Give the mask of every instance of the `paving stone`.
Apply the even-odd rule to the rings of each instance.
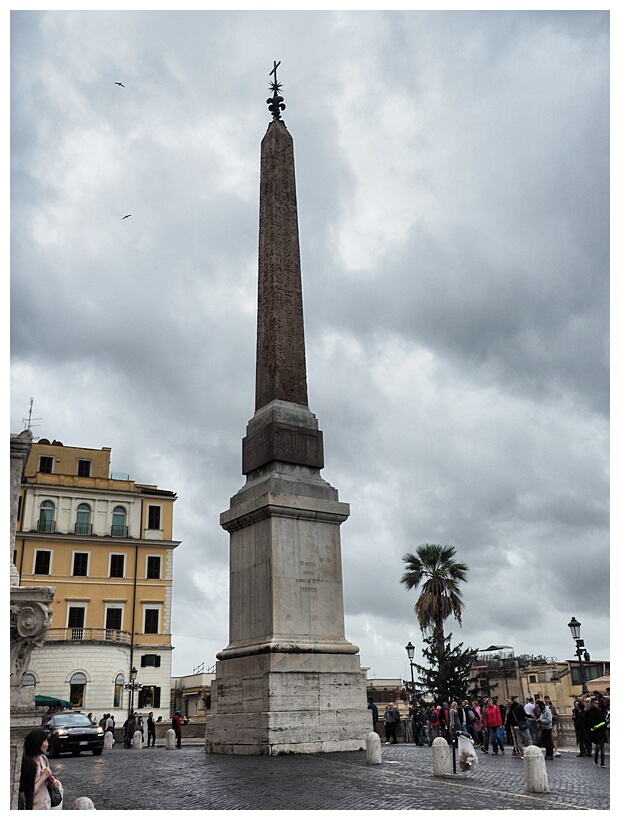
[[[563,752],[562,757],[547,762],[549,794],[528,794],[525,790],[524,761],[511,755],[482,755],[474,772],[463,778],[433,778],[431,748],[402,744],[382,747],[382,764],[368,765],[365,751],[310,755],[282,755],[278,757],[207,755],[202,745],[187,745],[179,750],[166,750],[163,745],[155,748],[125,749],[119,744],[97,757],[87,754],[76,757],[62,757],[51,761],[52,771],[64,783],[66,807],[82,795],[92,799],[97,810],[424,810],[608,810],[610,806],[610,768],[595,767],[591,758],[578,758],[575,753]]]

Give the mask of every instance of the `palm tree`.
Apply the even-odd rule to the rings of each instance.
[[[444,654],[444,623],[452,614],[461,626],[464,605],[459,586],[459,582],[466,582],[466,573],[470,570],[466,564],[454,560],[456,549],[452,546],[445,546],[433,544],[424,544],[417,547],[415,554],[409,552],[403,556],[407,571],[401,576],[401,582],[408,590],[417,589],[422,583],[421,592],[414,607],[421,630],[435,636],[439,650],[438,662],[441,668]]]

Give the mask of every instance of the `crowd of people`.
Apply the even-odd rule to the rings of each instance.
[[[466,699],[410,708],[406,739],[420,746],[431,746],[436,737],[444,737],[450,744],[460,735],[470,738],[475,746],[484,754],[505,755],[507,749],[512,748],[512,756],[523,758],[526,746],[536,745],[544,749],[547,761],[561,756],[558,737],[559,715],[549,696],[537,700],[529,696],[522,704],[516,695],[498,704],[499,697],[486,697],[479,701]],[[575,701],[572,715],[575,733],[575,741],[579,751],[578,757],[593,757],[595,764],[605,768],[605,745],[608,740],[610,721],[610,709],[609,690],[587,694]],[[399,709],[393,703],[389,703],[383,714],[386,744],[398,743],[398,727],[401,721]],[[377,731],[378,709],[370,698],[367,707],[372,711],[373,729]]]

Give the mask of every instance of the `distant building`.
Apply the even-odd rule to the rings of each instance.
[[[26,466],[20,492],[14,560],[22,586],[55,586],[51,627],[44,645],[33,652],[24,685],[34,685],[36,694],[66,700],[76,708],[100,716],[108,711],[123,721],[132,700],[135,711],[146,712],[156,709],[167,715],[170,709],[171,645],[171,606],[173,575],[173,552],[180,542],[172,540],[174,492],[135,482],[128,476],[110,477],[111,448],[93,449],[64,446],[61,442],[42,439],[32,447]],[[129,689],[132,667],[142,688]]]

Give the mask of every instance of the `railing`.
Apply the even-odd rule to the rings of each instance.
[[[74,526],[74,535],[84,535],[88,536],[92,535],[92,523],[76,522]]]
[[[55,521],[44,519],[39,519],[37,522],[37,532],[50,533],[55,532]]]
[[[46,637],[46,642],[55,641],[68,641],[72,642],[81,641],[91,641],[130,644],[130,633],[124,630],[104,628],[102,629],[96,629],[80,627],[69,627],[65,629],[59,628],[50,628]]]
[[[111,537],[127,537],[128,533],[128,527],[125,525],[114,525],[114,523],[111,527]]]

